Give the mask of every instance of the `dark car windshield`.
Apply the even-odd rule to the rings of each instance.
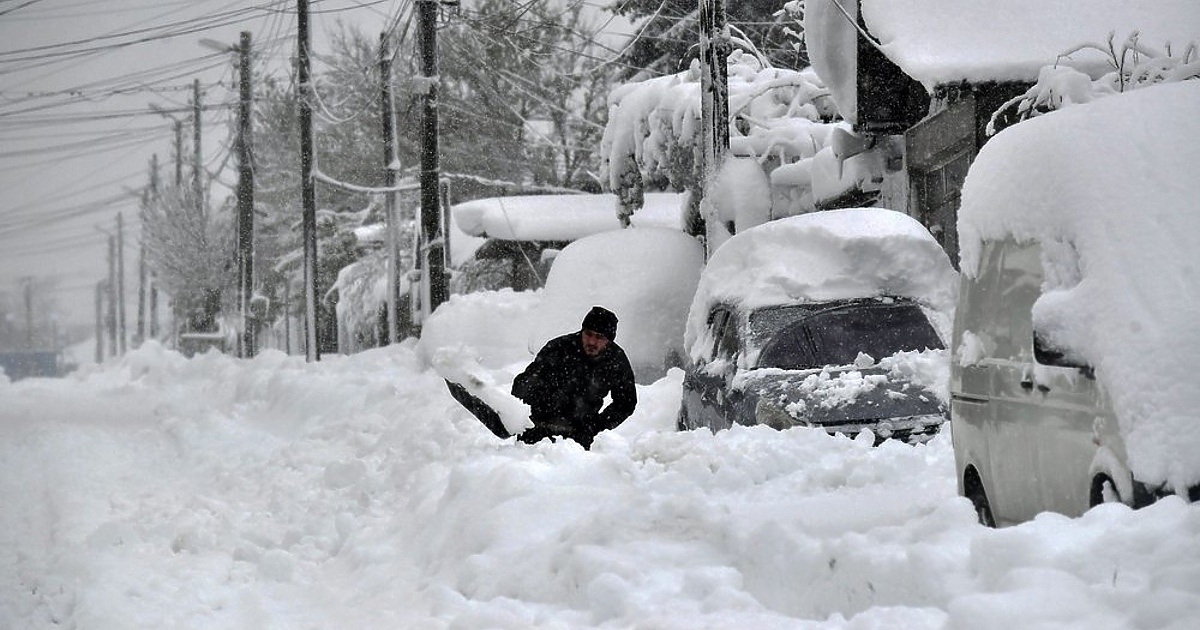
[[[786,369],[811,369],[831,365],[847,365],[854,362],[859,353],[866,353],[877,360],[904,351],[942,348],[943,344],[921,309],[913,303],[872,301],[852,304],[821,311],[783,326],[765,347],[758,361],[758,366]]]

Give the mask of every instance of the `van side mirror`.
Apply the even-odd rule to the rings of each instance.
[[[1034,335],[1034,358],[1039,364],[1060,367],[1077,368],[1086,378],[1095,379],[1095,374],[1093,367],[1068,356],[1064,351],[1049,344],[1035,330]]]

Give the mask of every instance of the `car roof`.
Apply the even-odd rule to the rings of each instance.
[[[890,295],[910,298],[938,311],[952,312],[958,277],[944,251],[924,226],[903,213],[881,208],[856,208],[816,212],[767,222],[733,236],[714,252],[703,272],[692,306],[686,335],[689,347],[705,327],[707,314],[713,305],[721,303],[748,310],[777,305]]]

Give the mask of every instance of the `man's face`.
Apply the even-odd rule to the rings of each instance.
[[[606,348],[609,341],[607,337],[593,331],[584,329],[581,336],[582,342],[582,347],[584,354],[590,358],[595,358],[601,355]]]

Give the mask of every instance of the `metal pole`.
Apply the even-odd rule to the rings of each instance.
[[[243,358],[253,357],[256,353],[256,337],[251,314],[250,304],[253,292],[254,274],[254,225],[253,220],[254,182],[251,153],[251,76],[250,51],[251,33],[243,30],[240,41],[240,94],[238,148],[239,176],[237,186],[238,224],[238,251],[240,306],[243,323],[241,346]]]
[[[385,187],[390,189],[395,187],[399,165],[395,147],[394,128],[394,109],[391,85],[392,66],[387,33],[382,33],[380,37],[380,65],[381,87],[380,105],[383,130]],[[396,214],[396,194],[390,191],[385,194],[385,214],[388,252],[387,271],[388,290],[387,295],[387,314],[388,344],[394,344],[399,341],[398,308],[400,298],[398,276],[398,222]]]
[[[299,45],[298,52],[299,113],[301,157],[303,256],[305,296],[305,343],[306,361],[320,361],[317,330],[316,283],[317,259],[315,205],[313,138],[311,103],[310,54],[310,37],[308,23],[308,0],[297,0]]]
[[[428,275],[429,297],[428,312],[432,313],[440,304],[446,301],[446,289],[444,259],[444,243],[441,238],[441,216],[439,204],[438,91],[438,67],[436,29],[439,4],[437,0],[418,0],[419,27],[422,74],[425,85],[423,101],[421,166],[420,175],[421,201],[421,225],[424,238],[426,269]]]

